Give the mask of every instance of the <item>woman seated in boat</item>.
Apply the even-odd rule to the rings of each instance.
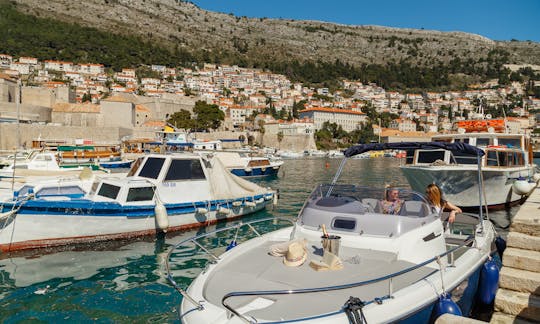
[[[443,199],[442,190],[435,184],[429,184],[426,189],[426,197],[429,203],[431,204],[433,211],[439,214],[443,211],[449,211],[450,213],[448,220],[449,223],[453,223],[455,221],[456,213],[462,213],[462,210],[458,207],[447,201]]]
[[[395,188],[388,188],[385,192],[385,200],[382,200],[381,203],[382,212],[386,214],[391,214],[395,215],[399,214],[399,212],[402,206],[404,201],[403,200],[399,198],[399,190]]]

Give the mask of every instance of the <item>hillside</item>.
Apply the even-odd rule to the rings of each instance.
[[[190,3],[171,0],[88,0],[81,2],[66,0],[13,0],[18,11],[38,17],[74,23],[112,33],[124,35],[136,35],[145,41],[165,47],[172,51],[184,51],[194,54],[196,58],[210,62],[259,67],[286,72],[291,69],[291,62],[302,65],[311,62],[344,65],[344,69],[351,67],[381,66],[390,69],[404,67],[416,69],[431,69],[427,72],[415,71],[420,73],[436,75],[443,65],[448,71],[450,80],[463,77],[472,82],[479,78],[497,77],[502,63],[517,63],[540,64],[540,43],[528,42],[498,42],[477,35],[458,32],[443,32],[423,30],[401,29],[373,26],[352,26],[318,22],[271,19],[252,19],[202,10]]]

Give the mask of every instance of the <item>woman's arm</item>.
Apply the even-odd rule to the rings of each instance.
[[[455,221],[456,213],[462,213],[462,210],[458,207],[447,201],[445,203],[445,209],[449,209],[450,210],[450,214],[448,220],[449,223],[453,223]]]

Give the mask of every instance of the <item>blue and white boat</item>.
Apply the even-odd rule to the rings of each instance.
[[[116,178],[103,178],[93,184],[90,191],[76,182],[58,183],[50,187],[27,183],[10,198],[0,202],[0,251],[7,251],[122,238],[152,234],[158,231],[168,231],[179,230],[205,225],[255,212],[272,203],[276,197],[274,191],[267,189],[235,176],[226,171],[219,159],[186,153],[165,155],[151,154],[137,160],[126,177]]]
[[[126,168],[130,168],[131,164],[135,161],[133,160],[118,160],[120,161],[101,162],[99,164],[100,167],[109,169]]]
[[[249,152],[223,151],[214,153],[223,163],[228,170],[235,175],[241,177],[259,177],[274,176],[278,174],[280,167],[284,164],[283,160],[264,156],[254,156]]]
[[[496,234],[491,222],[480,215],[458,214],[453,225],[446,224],[445,219],[449,215],[437,213],[420,193],[402,189],[399,195],[403,201],[398,214],[393,215],[383,214],[381,207],[384,189],[341,184],[336,183],[344,165],[344,159],[332,183],[317,186],[305,203],[293,225],[265,234],[255,232],[255,238],[240,243],[218,256],[212,254],[213,260],[185,291],[176,283],[170,269],[170,257],[175,249],[185,244],[200,243],[203,236],[195,237],[180,243],[170,251],[167,266],[170,281],[183,296],[180,309],[182,323],[396,323],[428,323],[446,311],[469,315],[478,288],[486,297],[483,302],[489,303],[497,288],[498,268],[489,260]],[[372,149],[381,150],[388,147],[357,145],[344,152],[349,157]],[[483,151],[465,145],[449,145],[448,149],[482,155]],[[254,222],[235,226],[252,228]]]

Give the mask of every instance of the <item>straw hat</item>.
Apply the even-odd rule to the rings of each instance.
[[[283,260],[283,263],[288,266],[292,267],[296,267],[301,265],[305,262],[307,257],[307,253],[302,243],[296,242],[292,242],[289,246],[286,254]]]

